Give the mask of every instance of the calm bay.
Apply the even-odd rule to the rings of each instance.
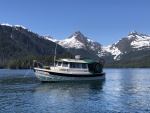
[[[150,69],[104,69],[104,72],[106,72],[106,79],[101,81],[97,81],[71,82],[47,83],[41,83],[35,76],[33,70],[0,70],[0,113],[35,113],[33,112],[40,113],[88,113],[121,112],[130,112],[145,113],[150,112]]]

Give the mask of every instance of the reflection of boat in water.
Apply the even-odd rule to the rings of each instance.
[[[34,89],[34,94],[33,98],[35,99],[35,104],[38,104],[38,106],[43,108],[45,111],[46,112],[62,112],[66,113],[81,112],[85,112],[85,109],[87,109],[87,101],[91,106],[90,102],[93,102],[99,100],[103,91],[103,87],[105,83],[104,80],[101,80],[97,81],[93,81],[71,82],[58,82],[52,83],[54,82],[45,83],[41,83],[37,85]],[[51,110],[47,111],[47,109],[48,108]],[[77,109],[79,110],[76,110]]]
[[[35,88],[37,93],[38,92],[44,92],[42,93],[46,92],[44,93],[48,92],[47,93],[55,91],[53,92],[65,92],[67,93],[81,90],[82,91],[89,90],[93,91],[93,90],[97,91],[101,91],[105,82],[105,79],[102,80],[97,81],[93,81],[85,82],[87,81],[77,82],[58,82],[52,83],[54,82],[50,83],[48,83],[40,84],[42,83],[38,84]]]
[[[78,58],[74,59],[60,59],[55,61],[54,66],[41,66],[37,64],[39,63],[35,61],[34,64],[36,64],[36,67],[34,69],[35,74],[38,78],[39,80],[43,82],[54,81],[82,81],[96,80],[105,79],[105,73],[103,71],[104,60],[100,60],[99,62],[96,62],[92,60],[81,60]]]

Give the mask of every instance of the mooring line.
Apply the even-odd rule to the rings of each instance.
[[[31,66],[30,69],[28,71],[21,80],[20,83],[22,82],[22,81],[27,75],[31,69]]]

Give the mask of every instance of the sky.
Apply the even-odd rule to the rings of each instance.
[[[79,31],[85,36],[89,38],[94,41],[96,41],[105,46],[112,44],[123,38],[127,35],[134,30],[140,33],[150,35],[150,0],[0,0],[0,24],[7,23],[13,25],[19,25],[23,26],[36,33],[40,35],[49,35],[54,38],[60,40],[65,39],[72,35],[75,31]]]

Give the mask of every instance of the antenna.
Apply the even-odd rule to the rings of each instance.
[[[56,54],[57,50],[56,52],[57,48],[57,44],[56,42],[55,50],[54,61],[54,66],[55,66]]]

